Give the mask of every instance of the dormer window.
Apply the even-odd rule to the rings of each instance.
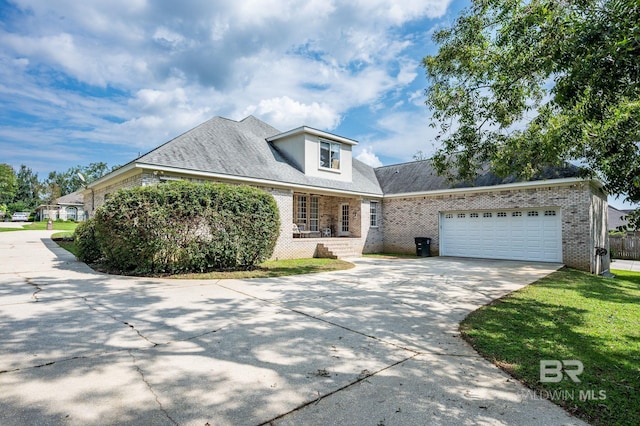
[[[320,167],[333,169],[338,170],[340,169],[340,156],[341,144],[339,143],[323,141],[320,141]]]

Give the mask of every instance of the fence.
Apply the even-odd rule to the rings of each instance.
[[[609,239],[610,243],[610,251],[612,259],[623,259],[640,260],[640,236],[625,236],[615,237],[611,236]]]

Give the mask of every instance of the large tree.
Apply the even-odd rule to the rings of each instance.
[[[8,164],[0,164],[0,205],[5,205],[13,201],[16,191],[16,177],[14,169]]]
[[[46,195],[45,197],[50,201],[63,195],[66,195],[82,188],[85,183],[89,183],[103,176],[116,168],[116,165],[110,169],[106,163],[102,162],[91,163],[87,166],[74,166],[63,172],[54,171],[49,173],[48,177],[44,183]],[[85,182],[79,178],[78,173],[82,174]]]
[[[573,160],[585,168],[585,175],[599,178],[611,194],[625,194],[631,202],[640,200],[640,2],[634,0],[475,0],[449,28],[439,30],[433,35],[440,51],[423,59],[430,85],[426,92],[428,105],[433,111],[433,125],[437,128],[442,147],[434,157],[434,163],[442,175],[453,169],[452,177],[467,180],[472,178],[481,164],[489,162],[498,174],[515,174],[524,178],[533,176],[544,167]]]
[[[29,168],[23,164],[18,171],[16,175],[16,182],[17,182],[14,202],[24,202],[28,210],[32,210],[36,208],[40,202],[40,196],[42,188],[41,184],[38,179],[38,175]]]

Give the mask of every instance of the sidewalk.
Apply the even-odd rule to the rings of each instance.
[[[616,259],[611,261],[610,268],[612,270],[620,270],[629,271],[640,272],[640,261],[636,260],[628,260]]]

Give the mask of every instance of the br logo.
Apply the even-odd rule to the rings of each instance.
[[[561,381],[565,375],[571,379],[574,383],[580,383],[580,379],[577,377],[583,372],[584,368],[582,361],[577,360],[540,360],[540,383],[556,383]]]

